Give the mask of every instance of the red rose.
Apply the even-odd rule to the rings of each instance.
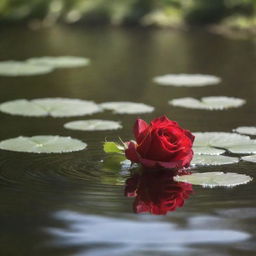
[[[138,173],[133,175],[132,177],[126,180],[125,195],[128,197],[135,197],[133,208],[135,213],[141,213],[148,212],[152,214],[163,215],[167,214],[170,211],[175,211],[177,207],[181,207],[184,205],[184,201],[189,198],[189,196],[192,192],[192,185],[187,183],[178,183],[173,181],[173,175],[176,175],[170,170],[162,170],[155,172],[144,172],[141,174]],[[182,173],[178,174],[182,176]]]
[[[172,168],[177,168],[188,167],[192,159],[193,155],[192,145],[195,137],[187,130],[182,129],[176,122],[170,120],[165,116],[155,119],[148,125],[143,119],[137,119],[134,126],[134,134],[136,141],[132,141],[126,142],[127,147],[125,151],[126,158],[133,162],[140,163],[145,167],[153,168],[157,167]]]

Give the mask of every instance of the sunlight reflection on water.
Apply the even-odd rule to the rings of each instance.
[[[200,229],[196,228],[192,229],[178,228],[176,224],[170,223],[166,223],[155,220],[150,221],[140,221],[125,219],[88,215],[71,211],[58,211],[54,217],[58,220],[64,221],[68,228],[48,228],[47,232],[53,236],[53,245],[57,247],[72,247],[76,246],[82,248],[76,256],[81,255],[90,255],[94,256],[115,255],[129,255],[133,252],[145,252],[148,250],[162,252],[175,252],[190,253],[196,249],[188,246],[207,244],[220,244],[244,241],[250,238],[250,234],[245,232],[228,229]],[[84,247],[89,245],[100,246],[103,250],[94,248],[89,250]]]

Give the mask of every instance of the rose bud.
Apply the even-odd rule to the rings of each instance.
[[[168,168],[181,168],[189,166],[193,156],[193,152],[192,148],[194,137],[189,131],[181,128],[176,121],[169,120],[166,116],[162,116],[153,120],[148,125],[143,119],[137,119],[134,126],[134,134],[136,141],[131,141],[124,143],[126,144],[125,155],[131,162],[139,163],[143,166],[149,168],[155,168],[159,167]]]

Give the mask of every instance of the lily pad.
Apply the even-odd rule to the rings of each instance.
[[[142,103],[128,102],[106,102],[99,105],[104,109],[108,110],[112,110],[115,114],[134,114],[145,113],[149,113],[154,111],[154,107]]]
[[[225,151],[224,149],[219,149],[207,146],[193,146],[193,151],[195,155],[220,155],[226,152]]]
[[[232,153],[237,154],[256,154],[256,140],[251,140],[248,144],[236,145],[234,145],[226,148]]]
[[[19,61],[1,61],[0,64],[0,76],[23,76],[40,75],[49,73],[53,71],[53,67],[49,66],[41,65],[33,65],[35,64]]]
[[[236,108],[241,106],[245,104],[245,100],[238,98],[222,96],[212,96],[210,97],[204,97],[200,100],[193,98],[189,97],[174,99],[168,102],[171,105],[181,107],[194,109],[211,110],[222,110],[230,108]]]
[[[227,148],[236,145],[241,145],[251,143],[251,140],[249,136],[231,133],[225,132],[194,132],[193,135],[195,136],[194,147],[210,147]]]
[[[65,128],[73,130],[90,131],[95,131],[112,130],[116,130],[122,128],[122,126],[119,122],[107,120],[101,120],[95,119],[93,120],[81,120],[69,122],[64,125]]]
[[[70,137],[55,136],[51,135],[47,136],[41,135],[43,136],[24,137],[22,136],[1,141],[0,144],[0,149],[4,150],[21,152],[38,153],[63,153],[84,150],[87,146],[87,144],[77,139],[74,139]]]
[[[193,148],[208,147],[214,147],[227,149],[229,151],[233,153],[240,154],[256,154],[256,140],[252,140],[249,136],[231,133],[223,132],[207,132],[199,133],[201,132],[197,132],[193,133],[195,135],[195,139]]]
[[[176,176],[174,178],[175,181],[180,182],[184,182],[189,183],[195,185],[200,185],[204,187],[213,187],[220,186],[231,187],[243,184],[245,184],[251,181],[252,179],[251,177],[243,174],[232,173],[214,172],[206,172],[204,173],[194,173],[190,175]]]
[[[250,126],[240,126],[242,127],[238,127],[232,131],[242,134],[253,135],[256,135],[256,127]]]
[[[193,159],[192,160],[191,165],[200,166],[201,166],[220,165],[237,163],[239,162],[239,158],[235,157],[224,156],[220,155],[194,155]]]
[[[39,65],[48,66],[54,68],[68,68],[85,66],[89,64],[90,62],[90,60],[86,58],[81,57],[69,56],[63,56],[53,57],[46,56],[42,57],[37,57],[28,59],[27,62],[35,65]]]
[[[58,98],[44,98],[42,99],[37,99],[31,100],[21,99],[7,102],[0,104],[0,111],[5,113],[14,115],[31,116],[39,117],[42,116],[63,117],[67,117],[87,115],[103,111],[98,105],[91,101],[87,101],[78,99]]]
[[[199,87],[217,84],[221,82],[221,79],[217,77],[212,75],[194,74],[166,74],[168,75],[158,76],[153,79],[155,83],[157,83],[164,86],[173,86],[180,87],[184,86],[189,87]]]
[[[256,155],[252,155],[250,156],[245,156],[241,158],[243,160],[249,162],[256,163]]]

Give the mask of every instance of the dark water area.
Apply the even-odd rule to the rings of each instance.
[[[223,171],[242,173],[255,177],[251,183],[233,188],[217,188],[213,189],[194,186],[183,207],[179,207],[166,215],[134,214],[134,198],[125,196],[125,180],[131,178],[130,173],[117,168],[112,170],[103,165],[102,160],[105,155],[102,150],[102,141],[120,138],[127,140],[133,136],[131,131],[134,121],[138,116],[148,121],[163,114],[176,121],[191,131],[229,131],[241,125],[255,126],[256,102],[256,40],[233,40],[201,31],[187,32],[175,32],[167,30],[154,30],[103,28],[87,29],[80,27],[56,27],[34,31],[23,28],[0,28],[0,60],[24,60],[30,57],[71,55],[91,58],[91,65],[83,68],[59,69],[47,75],[24,77],[0,77],[0,102],[22,98],[65,97],[92,100],[98,103],[109,101],[127,101],[142,102],[153,106],[157,109],[153,113],[137,115],[118,115],[106,111],[83,119],[98,118],[122,121],[123,130],[103,132],[85,132],[65,130],[62,125],[68,121],[84,118],[30,118],[9,115],[1,113],[0,140],[18,136],[55,135],[71,136],[88,143],[88,149],[79,152],[60,154],[35,154],[0,151],[0,256],[128,256],[134,255],[181,256],[207,255],[212,256],[252,256],[256,254],[255,233],[256,228],[255,179],[256,165],[242,161],[238,164],[197,168],[196,171]],[[167,102],[175,97],[191,97],[216,96],[231,96],[246,99],[247,103],[243,107],[220,111],[193,110],[169,106]],[[221,77],[223,81],[219,85],[194,88],[179,88],[158,86],[152,82],[152,77],[168,73],[192,73],[211,74]]]

